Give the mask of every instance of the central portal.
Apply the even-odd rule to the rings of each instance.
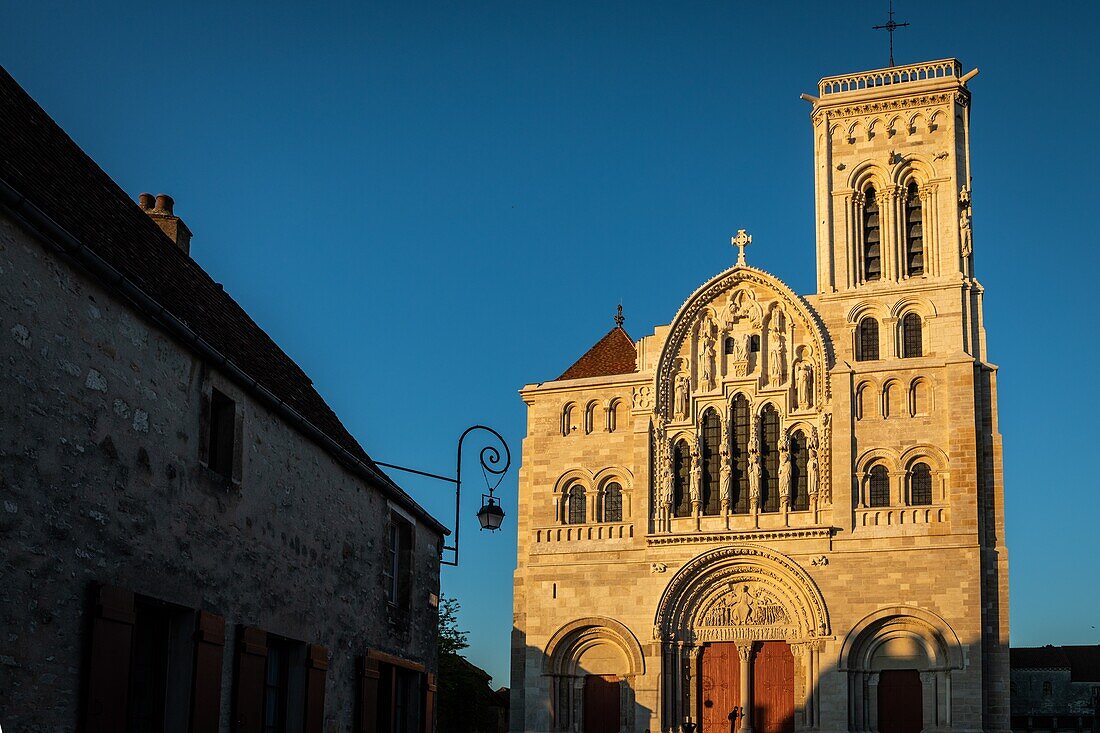
[[[702,649],[700,684],[702,733],[737,733],[751,725],[752,733],[794,733],[794,658],[789,644],[784,641],[762,641],[746,645],[733,642],[716,642],[708,644]],[[742,671],[748,672],[747,684],[742,684]],[[746,705],[751,705],[751,715],[746,715]],[[742,700],[742,695],[747,692],[750,700]]]

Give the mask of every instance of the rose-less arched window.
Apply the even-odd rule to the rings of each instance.
[[[779,417],[774,407],[769,404],[764,409],[761,415],[761,456],[763,467],[761,493],[761,512],[775,512],[779,510],[780,489],[778,480],[779,460],[778,442],[779,436]]]
[[[920,315],[911,311],[905,315],[902,320],[903,344],[902,354],[903,358],[910,358],[922,356],[922,323]]]
[[[860,320],[858,327],[856,350],[856,361],[862,361],[878,360],[879,356],[879,325],[875,318],[868,316]]]
[[[806,438],[801,431],[796,431],[791,436],[789,443],[789,450],[791,454],[792,467],[791,488],[792,493],[791,502],[791,510],[800,511],[809,510],[808,485],[807,481],[808,449]]]
[[[621,485],[617,482],[609,482],[605,488],[603,502],[603,522],[622,522],[622,492]]]
[[[702,427],[702,440],[703,482],[702,491],[703,513],[707,515],[715,515],[719,513],[720,499],[720,458],[721,426],[718,414],[711,408],[704,415]]]
[[[881,235],[880,212],[876,192],[873,187],[868,187],[864,192],[863,217],[863,251],[864,281],[878,281],[881,277]]]
[[[932,491],[932,477],[930,469],[928,465],[924,463],[917,463],[911,468],[910,483],[910,503],[913,505],[931,505],[933,500]]]
[[[569,524],[582,524],[586,522],[586,492],[583,486],[579,484],[574,484],[569,490],[568,495],[567,520]]]
[[[923,275],[925,271],[923,233],[923,212],[917,182],[910,182],[906,188],[905,211],[905,251],[906,273],[910,277]]]
[[[749,509],[749,487],[748,464],[750,421],[750,413],[748,399],[739,393],[734,399],[732,407],[732,418],[730,436],[731,444],[732,478],[732,487],[731,508],[733,513],[747,513]]]
[[[880,465],[876,465],[870,471],[868,483],[868,502],[870,507],[886,507],[890,506],[889,486],[889,475],[885,466]]]
[[[673,453],[674,502],[674,515],[679,517],[691,515],[690,489],[691,457],[689,448],[686,442],[681,440],[676,443]]]

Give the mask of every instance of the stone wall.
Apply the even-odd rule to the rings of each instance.
[[[407,630],[388,626],[381,571],[389,499],[169,337],[53,251],[0,214],[0,524],[0,615],[5,633],[0,640],[0,722],[22,732],[72,730],[78,718],[87,645],[90,588],[101,582],[226,617],[227,634],[223,673],[222,728],[228,730],[238,624],[328,648],[330,660],[326,686],[326,730],[347,730],[355,703],[355,658],[373,648],[434,668],[440,536],[419,522],[415,533],[412,611]],[[200,464],[201,396],[212,384],[243,407],[243,465],[240,485],[229,483]]]

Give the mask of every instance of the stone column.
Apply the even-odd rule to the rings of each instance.
[[[695,723],[695,729],[698,729],[701,721],[696,718],[701,709],[701,702],[699,698],[699,690],[701,678],[702,646],[692,646],[687,651],[687,661],[688,703],[688,710],[685,719]]]
[[[869,731],[878,731],[878,693],[879,673],[870,673],[866,675],[867,689],[865,711],[865,729]]]
[[[923,728],[927,730],[939,725],[937,697],[937,679],[938,673],[931,671],[920,672],[920,677],[922,688],[922,706]]]
[[[739,696],[742,712],[741,725],[738,733],[753,733],[753,702],[751,678],[752,672],[752,661],[754,654],[754,642],[737,642],[737,649],[740,661],[740,687]]]
[[[794,643],[789,646],[794,657],[795,679],[794,701],[795,707],[795,730],[807,729],[812,727],[811,716],[811,702],[810,698],[811,684],[811,676],[809,666],[809,655],[806,643]]]

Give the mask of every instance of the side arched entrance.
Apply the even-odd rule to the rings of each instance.
[[[550,680],[552,730],[582,733],[616,733],[633,730],[636,680],[644,671],[644,657],[638,640],[625,625],[613,619],[604,617],[586,617],[566,624],[551,637],[544,652],[545,665],[543,672]]]
[[[791,733],[797,727],[812,727],[818,723],[817,681],[822,638],[830,634],[828,614],[820,591],[806,572],[791,559],[764,546],[745,544],[709,550],[685,564],[671,580],[658,606],[653,629],[662,646],[661,693],[663,731],[681,731],[686,724],[703,733]]]

